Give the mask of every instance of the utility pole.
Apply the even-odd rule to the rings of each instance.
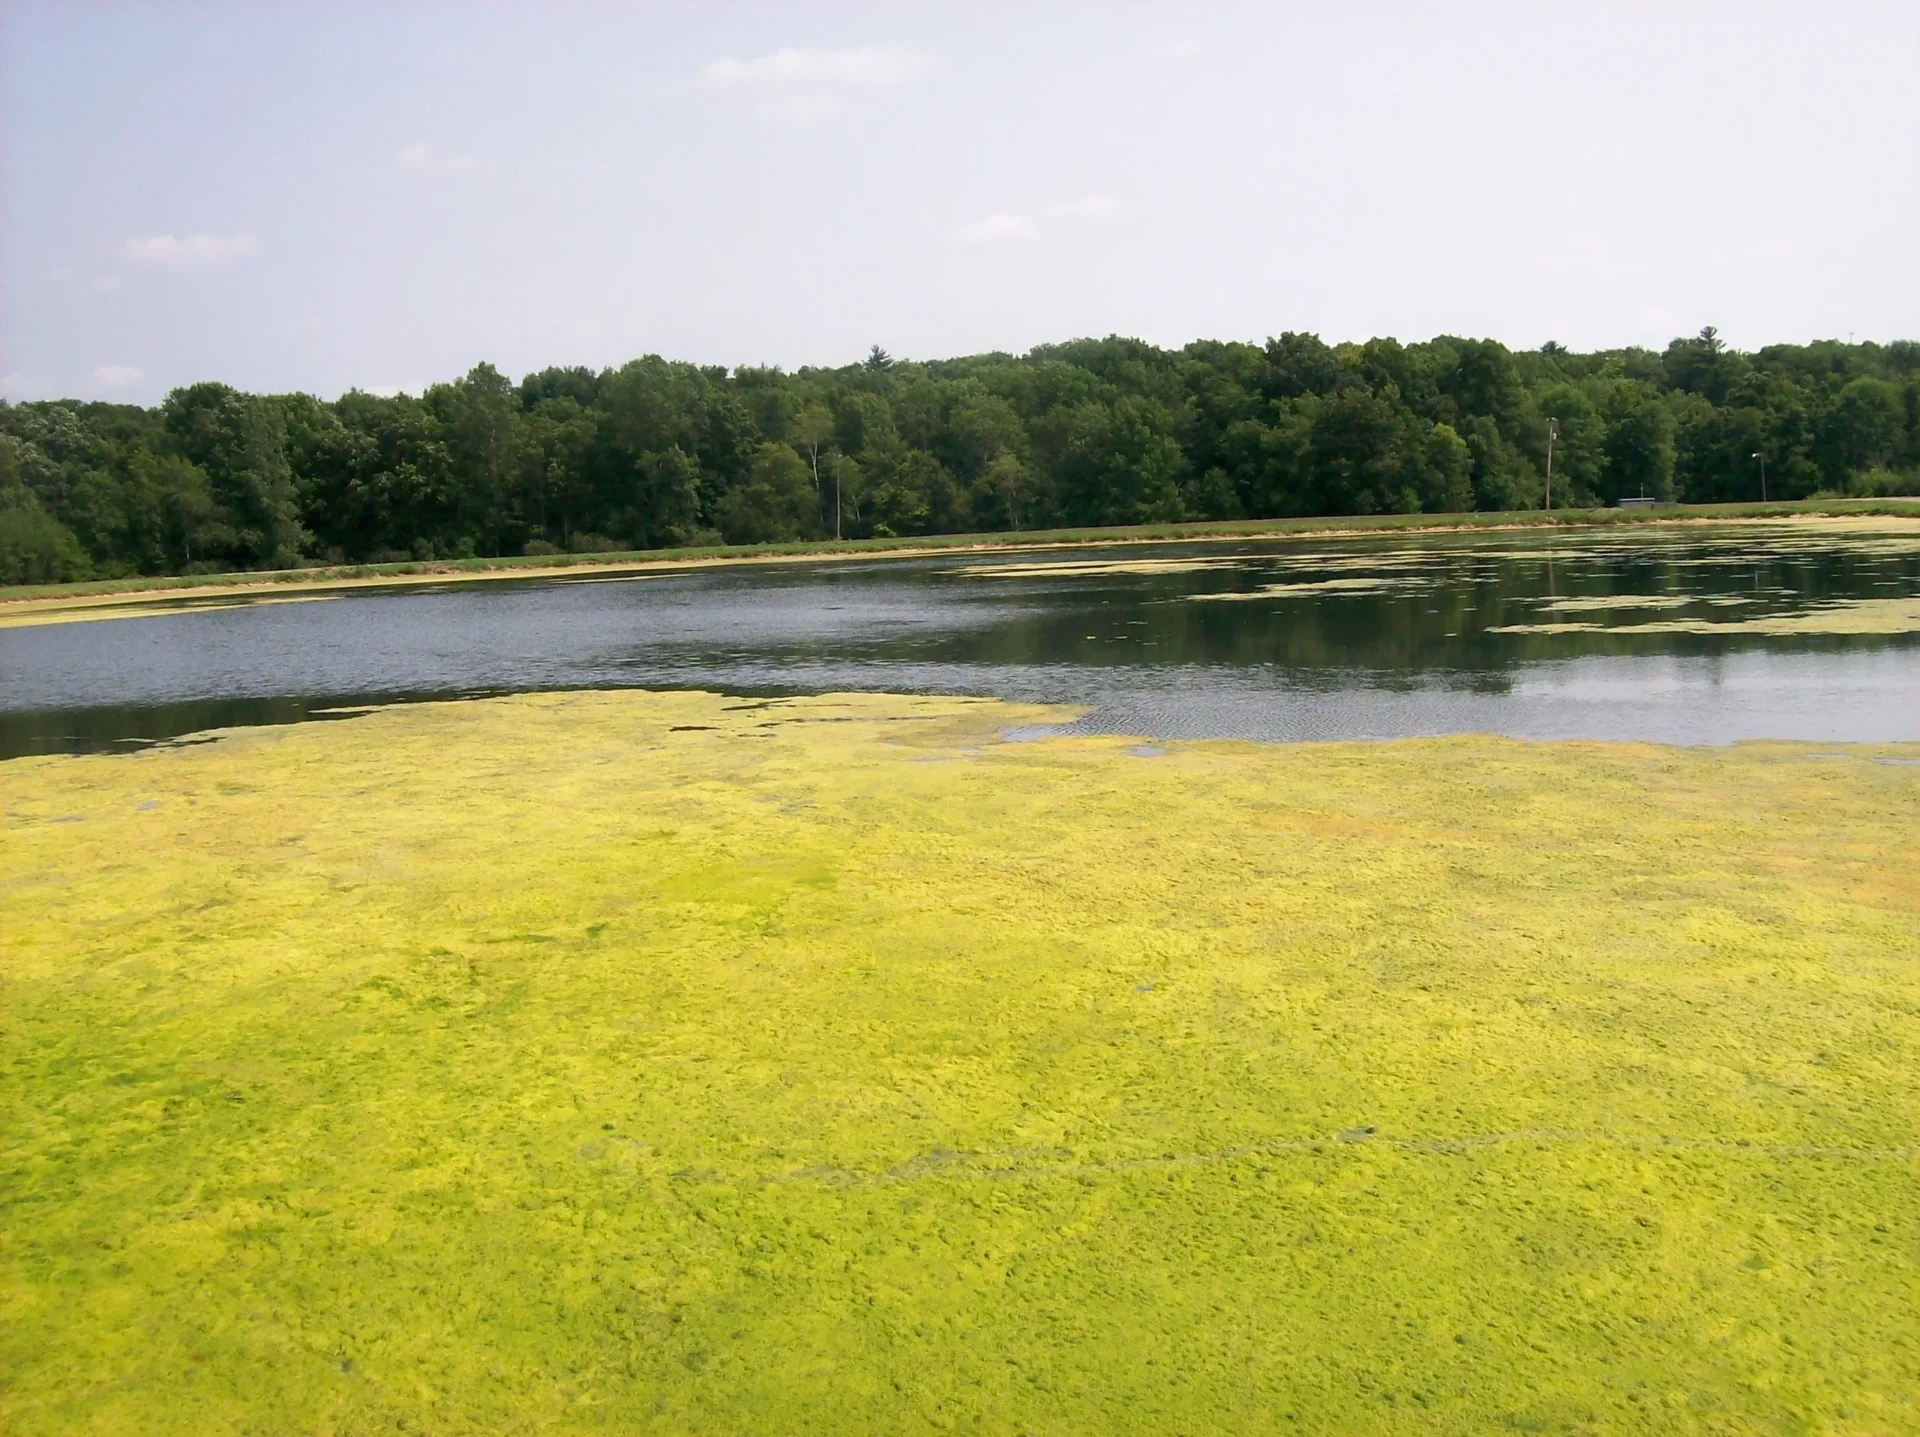
[[[1766,474],[1764,453],[1757,451],[1750,456],[1759,461],[1760,472],[1761,503],[1767,502]]]
[[[1558,436],[1558,419],[1550,417],[1548,423],[1548,432],[1545,499],[1545,509],[1551,511],[1551,489],[1553,448]]]

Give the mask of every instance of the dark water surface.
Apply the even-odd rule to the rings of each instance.
[[[0,756],[109,747],[239,724],[288,722],[394,700],[575,687],[703,688],[755,694],[856,690],[977,694],[1093,706],[1073,729],[1159,737],[1352,738],[1472,731],[1699,743],[1762,737],[1867,741],[1920,739],[1920,634],[1847,632],[1862,613],[1920,594],[1920,530],[1785,524],[1711,530],[1692,527],[1131,546],[695,569],[659,576],[482,582],[195,611],[155,607],[151,616],[0,630]],[[1784,621],[1812,632],[1766,632]]]

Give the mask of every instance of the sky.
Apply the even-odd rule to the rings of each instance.
[[[1732,345],[1920,335],[1920,3],[1663,3],[961,4],[168,3],[0,0],[0,389],[12,400],[65,396],[153,403],[175,386],[209,378],[260,391],[418,390],[488,360],[512,376],[550,365],[610,366],[649,352],[709,364],[841,365],[879,344],[898,357],[937,358],[1120,332],[1174,347],[1196,338],[1492,336],[1512,346],[1654,346],[1712,323]]]

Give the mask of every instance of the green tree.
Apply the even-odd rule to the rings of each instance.
[[[8,433],[0,433],[0,585],[64,582],[88,577],[92,569],[76,536],[44,508],[30,480],[37,477],[43,484],[52,478],[56,466],[39,448]]]
[[[1667,500],[1674,498],[1675,428],[1671,411],[1647,386],[1624,379],[1605,384],[1599,406],[1606,426],[1602,449],[1602,468],[1595,492],[1602,503],[1613,504],[1623,497],[1646,497]]]
[[[833,536],[837,541],[844,536],[846,523],[861,524],[860,502],[864,473],[859,461],[846,454],[835,450],[829,457],[832,485]]]
[[[1583,507],[1594,503],[1600,490],[1605,466],[1606,424],[1597,408],[1581,388],[1564,380],[1545,384],[1533,393],[1533,405],[1541,421],[1552,420],[1557,424],[1557,438],[1553,445],[1553,501],[1556,507]],[[1545,475],[1545,423],[1537,422],[1530,426],[1535,466]]]
[[[543,533],[551,532],[550,524],[557,520],[559,546],[569,546],[578,520],[589,515],[595,502],[591,465],[598,431],[594,416],[569,395],[541,401],[521,418],[516,454],[520,466],[526,517],[533,528]]]
[[[1690,503],[1752,501],[1760,496],[1760,468],[1755,453],[1766,453],[1768,437],[1765,412],[1754,407],[1717,408],[1705,395],[1686,391],[1676,397],[1676,483],[1681,497]]]
[[[1232,478],[1244,512],[1252,517],[1269,518],[1310,513],[1312,434],[1323,400],[1309,396],[1289,401],[1277,401],[1267,406],[1271,422],[1248,418],[1228,427],[1220,447],[1223,470]]]
[[[917,534],[928,532],[934,492],[949,489],[952,479],[935,457],[893,436],[884,443],[869,443],[863,453],[863,504],[865,520],[873,534],[882,537]]]
[[[1736,353],[1711,329],[1666,347],[1577,354],[1555,343],[1517,354],[1490,340],[1446,336],[1408,345],[1385,337],[1330,347],[1312,334],[1286,333],[1262,346],[1198,339],[1176,352],[1117,335],[932,362],[896,362],[877,349],[862,364],[799,371],[688,365],[649,355],[613,369],[547,368],[514,384],[485,364],[419,398],[255,396],[212,383],[178,389],[161,408],[65,401],[0,406],[0,434],[13,440],[9,552],[20,569],[72,571],[72,545],[99,575],[294,563],[307,553],[358,560],[515,551],[525,545],[675,544],[711,536],[921,533],[1048,524],[1540,506],[1548,417],[1559,420],[1553,467],[1560,502],[1610,501],[1642,493],[1724,501],[1758,497],[1762,463],[1775,498],[1864,485],[1890,492],[1920,486],[1920,344],[1811,343]]]
[[[1180,483],[1185,459],[1174,437],[1172,416],[1161,403],[1127,394],[1110,405],[1089,401],[1051,412],[1044,421],[1067,523],[1095,525],[1164,522],[1181,517]]]
[[[1416,512],[1421,508],[1420,489],[1426,436],[1419,432],[1424,426],[1391,395],[1376,395],[1360,384],[1342,389],[1320,407],[1314,419],[1308,449],[1308,512],[1316,514]]]
[[[787,439],[807,462],[816,495],[821,493],[821,455],[834,438],[835,425],[831,411],[817,403],[810,403],[798,410],[787,423]]]
[[[1262,396],[1269,400],[1289,400],[1311,395],[1330,395],[1339,384],[1340,372],[1337,356],[1316,335],[1288,332],[1276,339],[1269,339],[1265,348],[1265,370],[1258,382]]]
[[[1524,421],[1525,391],[1511,353],[1497,341],[1447,338],[1436,341],[1436,386],[1441,396],[1435,418],[1451,424],[1464,435],[1469,431],[1463,422],[1474,417],[1490,418],[1499,426],[1504,440],[1510,444],[1518,441]]]
[[[1427,435],[1422,453],[1418,488],[1422,509],[1428,512],[1454,512],[1470,510],[1475,506],[1472,484],[1472,456],[1467,444],[1449,424],[1434,424]]]
[[[818,500],[808,467],[791,446],[769,441],[759,447],[746,482],[730,490],[716,507],[720,530],[729,543],[754,543],[787,541],[818,536]]]
[[[311,538],[301,521],[303,507],[287,451],[285,425],[280,407],[270,398],[242,394],[220,383],[201,383],[171,392],[162,408],[166,432],[187,460],[205,472],[225,540],[225,552],[207,560],[257,568],[287,568],[298,564]]]
[[[0,508],[0,583],[9,585],[66,582],[91,577],[91,567],[75,535],[36,503]]]
[[[222,522],[206,474],[179,455],[146,453],[141,456],[147,482],[157,497],[164,551],[170,560],[176,553],[178,570],[191,573],[196,563],[195,551],[204,554],[231,541]]]
[[[1860,377],[1849,382],[1838,392],[1820,427],[1820,450],[1829,481],[1839,487],[1850,474],[1889,467],[1905,457],[1908,428],[1904,398],[1899,387],[1883,379]]]
[[[518,487],[514,478],[520,473],[521,409],[517,389],[490,364],[480,363],[454,384],[433,387],[425,398],[442,422],[450,458],[456,517],[454,554],[516,552],[520,546],[519,532],[524,528],[513,503]]]
[[[983,475],[983,486],[998,508],[1003,511],[1008,528],[1018,532],[1023,526],[1023,520],[1030,524],[1033,498],[1033,475],[1028,465],[1012,450],[1002,450],[987,463]]]
[[[1505,437],[1497,420],[1492,415],[1476,414],[1464,418],[1462,436],[1469,449],[1474,508],[1483,511],[1508,511],[1541,507],[1544,497],[1544,479],[1523,454]]]
[[[697,524],[701,498],[701,474],[697,463],[677,445],[640,456],[631,505],[631,526],[641,547],[666,547],[684,542]]]
[[[1713,326],[1706,326],[1692,339],[1676,339],[1668,347],[1663,357],[1667,386],[1684,392],[1702,395],[1714,406],[1726,404],[1729,393],[1748,375],[1749,365],[1743,357],[1727,349]]]

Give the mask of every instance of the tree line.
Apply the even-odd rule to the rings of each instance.
[[[0,405],[0,583],[371,562],[1174,521],[1601,505],[1634,495],[1701,502],[1920,491],[1920,343],[1820,343],[1735,352],[1710,328],[1665,348],[1574,353],[1555,343],[1521,352],[1478,338],[1328,345],[1311,334],[1287,333],[1262,345],[1202,340],[1173,351],[1117,336],[934,362],[895,361],[877,346],[863,363],[835,369],[724,368],[641,358],[616,369],[550,368],[513,382],[488,364],[418,395],[252,395],[212,381],[174,390],[158,408],[66,400]]]

